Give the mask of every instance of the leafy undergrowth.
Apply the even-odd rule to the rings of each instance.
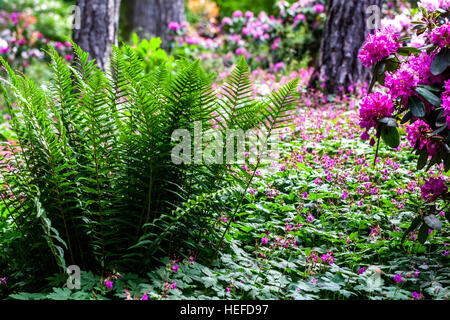
[[[432,231],[425,245],[418,243],[419,234],[409,233],[402,245],[401,238],[416,214],[417,204],[422,203],[419,186],[423,178],[443,175],[442,167],[414,174],[414,156],[404,143],[392,154],[381,144],[378,158],[374,167],[375,148],[359,140],[357,110],[330,105],[318,109],[301,108],[296,115],[291,127],[286,129],[282,136],[282,150],[274,165],[261,169],[248,191],[245,202],[232,224],[218,258],[208,267],[194,256],[180,260],[172,256],[161,262],[163,266],[143,277],[132,274],[111,273],[107,278],[81,272],[81,290],[70,290],[64,286],[66,279],[53,278],[53,293],[20,293],[9,296],[17,299],[258,299],[448,299],[450,291],[448,287],[450,275],[447,241],[449,234],[448,223],[443,223],[442,231]],[[217,215],[216,232],[222,233],[229,218],[226,212]],[[222,189],[218,195],[224,199],[232,196],[232,190]]]

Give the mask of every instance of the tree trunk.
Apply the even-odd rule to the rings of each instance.
[[[169,23],[173,21],[178,23],[186,21],[185,12],[185,0],[134,0],[133,29],[136,31],[140,38],[160,37],[162,41],[162,47],[167,48],[168,39],[167,32]]]
[[[327,12],[327,19],[321,44],[320,53],[314,76],[312,77],[310,85],[314,86],[318,84],[325,83],[325,92],[338,94],[342,91],[347,91],[348,86],[368,81],[371,73],[369,69],[363,66],[358,57],[358,54],[370,31],[367,26],[367,21],[370,16],[366,12],[369,6],[376,5],[382,8],[383,0],[330,0]]]
[[[74,42],[78,45],[85,51],[89,53],[91,59],[95,59],[99,68],[104,71],[108,64],[112,53],[112,45],[117,45],[118,37],[118,25],[120,0],[76,0],[76,5],[80,14],[79,29],[74,23],[74,28],[72,34]]]

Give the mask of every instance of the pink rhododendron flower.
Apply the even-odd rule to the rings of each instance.
[[[369,34],[367,39],[365,43],[358,56],[361,60],[364,66],[369,67],[394,53],[396,53],[401,44],[397,42],[401,35],[396,34],[389,28],[384,28],[384,29],[375,31],[375,34]]]
[[[444,112],[447,117],[447,123],[449,126],[450,128],[450,80],[446,80],[448,81],[445,81],[445,90],[442,95],[442,106],[444,110]]]
[[[229,17],[225,17],[222,19],[222,23],[225,25],[232,25],[233,23],[232,19]]]
[[[430,39],[431,43],[435,44],[442,48],[446,47],[447,46],[448,47],[450,43],[450,24],[448,21],[447,23],[433,30],[431,34],[430,35]]]
[[[320,4],[316,4],[314,7],[314,9],[316,14],[320,13],[324,11],[324,5]]]
[[[435,11],[436,10],[440,8],[443,9],[448,9],[450,6],[450,0],[421,0],[418,4],[418,6],[424,8],[429,12]]]
[[[243,15],[242,11],[238,10],[234,12],[233,15],[234,18],[239,18],[243,16]]]
[[[421,149],[425,146],[430,142],[426,137],[427,134],[432,132],[432,129],[429,127],[430,126],[420,119],[419,119],[414,122],[414,123],[410,125],[406,125],[407,140],[410,142],[411,149],[415,147],[418,139],[420,139],[420,144],[419,149]]]
[[[377,127],[377,120],[386,117],[391,117],[394,111],[394,106],[392,100],[390,96],[380,92],[376,92],[362,99],[360,106],[360,127],[368,132],[372,128]],[[362,139],[367,138],[368,134],[363,134]]]
[[[176,31],[180,29],[180,25],[176,22],[172,21],[173,22],[170,22],[168,27],[169,27],[170,30],[175,31]]]
[[[429,180],[425,180],[424,184],[421,188],[421,197],[423,200],[430,201],[436,201],[437,198],[444,194],[448,192],[448,188],[444,180],[443,179],[435,178],[430,178]]]

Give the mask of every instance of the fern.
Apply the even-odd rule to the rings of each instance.
[[[198,61],[179,60],[173,69],[162,64],[147,72],[138,54],[131,47],[114,48],[109,69],[105,73],[98,70],[85,52],[74,43],[75,64],[69,66],[51,46],[47,51],[51,59],[50,65],[53,75],[50,86],[45,91],[24,76],[13,71],[4,60],[0,60],[7,72],[1,86],[11,118],[11,126],[17,141],[4,145],[10,154],[1,165],[1,183],[7,187],[3,192],[4,211],[0,219],[8,219],[27,241],[20,242],[22,256],[15,258],[29,265],[34,264],[44,275],[55,271],[64,272],[66,261],[81,266],[85,270],[105,270],[117,266],[125,270],[134,270],[144,263],[150,267],[158,258],[175,250],[188,252],[202,248],[210,254],[213,250],[213,242],[224,238],[228,228],[222,235],[216,234],[214,213],[228,210],[220,195],[223,188],[232,189],[237,184],[242,192],[236,194],[235,200],[238,205],[229,222],[234,218],[260,162],[252,167],[253,174],[243,173],[233,181],[226,163],[199,163],[176,165],[172,162],[172,150],[176,143],[170,139],[175,129],[188,129],[192,134],[197,123],[206,131],[216,125],[226,139],[228,129],[240,129],[265,128],[268,135],[286,121],[296,102],[295,98],[296,80],[273,94],[269,100],[254,100],[249,68],[242,58],[222,88],[223,97],[219,99],[211,86],[215,75],[205,72]],[[195,146],[203,151],[204,145]]]

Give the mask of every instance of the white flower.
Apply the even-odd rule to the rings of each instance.
[[[7,42],[1,38],[0,39],[0,51],[4,50],[9,47]]]

